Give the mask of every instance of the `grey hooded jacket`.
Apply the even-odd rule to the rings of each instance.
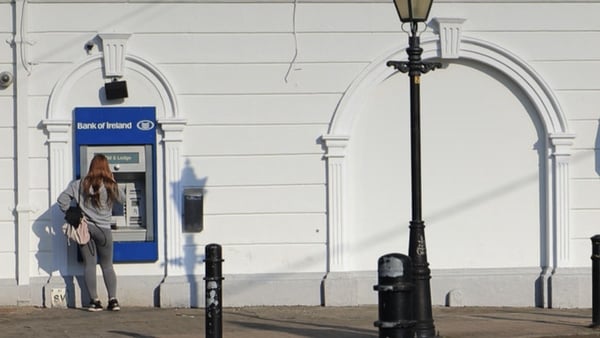
[[[57,201],[59,208],[64,212],[67,210],[73,201],[77,202],[88,219],[88,223],[92,223],[100,227],[110,229],[111,223],[112,209],[111,205],[107,205],[107,193],[106,188],[102,185],[99,192],[100,194],[101,207],[97,208],[89,203],[80,203],[80,199],[83,200],[83,194],[80,194],[80,188],[81,180],[76,180],[69,183],[65,190],[58,196]],[[125,203],[125,193],[121,185],[118,190],[119,194],[116,202],[121,203]]]

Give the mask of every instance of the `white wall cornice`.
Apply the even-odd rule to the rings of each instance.
[[[460,46],[462,31],[462,24],[467,20],[460,18],[432,18],[433,23],[437,25],[438,33],[440,37],[440,54],[442,59],[458,59],[460,56]]]
[[[345,155],[345,149],[349,141],[350,137],[346,135],[334,135],[328,134],[330,135],[324,135],[322,138],[327,148],[327,152],[324,157],[331,158],[343,158]]]
[[[163,142],[183,142],[183,132],[187,124],[187,120],[183,119],[159,119],[157,122],[161,128],[163,135]]]
[[[72,120],[62,120],[44,119],[42,123],[49,135],[49,142],[58,142],[63,141],[70,140],[70,128],[72,124]],[[64,139],[57,135],[65,135],[69,138]]]
[[[106,77],[119,78],[124,76],[125,65],[125,58],[127,50],[127,43],[131,34],[119,33],[101,33],[97,35],[101,38],[103,47],[104,75]]]
[[[571,155],[571,148],[574,144],[575,134],[562,133],[560,134],[551,134],[548,136],[551,143],[554,148],[553,155]]]

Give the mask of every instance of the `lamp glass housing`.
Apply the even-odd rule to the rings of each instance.
[[[433,0],[394,0],[395,7],[402,22],[423,22],[427,20],[431,7]]]

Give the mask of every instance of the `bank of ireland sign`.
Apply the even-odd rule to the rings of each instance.
[[[77,142],[80,144],[155,144],[156,130],[155,107],[113,107],[91,108],[85,107],[75,109],[75,121],[74,126]]]

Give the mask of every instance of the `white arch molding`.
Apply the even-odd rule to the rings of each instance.
[[[157,122],[161,129],[157,145],[157,195],[162,196],[173,196],[175,200],[167,199],[161,203],[165,212],[158,212],[159,223],[168,224],[165,228],[165,234],[159,237],[159,248],[166,247],[164,257],[167,276],[180,276],[184,274],[183,266],[176,263],[183,253],[180,212],[182,192],[180,182],[181,168],[180,157],[186,120],[182,117],[178,107],[175,93],[165,76],[149,62],[135,55],[127,54],[124,59],[124,67],[129,72],[133,72],[145,79],[158,93],[160,104],[156,106]],[[95,72],[102,77],[103,54],[99,53],[88,58],[72,67],[55,85],[50,96],[47,108],[47,118],[42,122],[48,134],[49,160],[50,205],[73,177],[72,166],[73,161],[72,146],[72,112],[75,107],[69,106],[69,96],[72,88],[86,75]],[[62,250],[57,251],[62,255],[57,262],[65,273],[70,274],[66,253]],[[61,223],[63,216],[54,214],[52,224]],[[164,244],[165,239],[168,243]]]
[[[557,267],[568,265],[570,257],[569,238],[569,163],[574,137],[569,131],[567,119],[551,89],[533,68],[508,50],[489,42],[464,36],[454,40],[453,53],[441,52],[449,49],[437,34],[433,39],[424,40],[421,44],[424,59],[438,58],[443,60],[461,58],[475,61],[486,65],[506,75],[529,98],[543,125],[548,148],[546,153],[548,154],[545,176],[548,187],[543,198],[548,210],[546,227],[545,252],[544,273],[553,273]],[[397,71],[386,66],[387,60],[399,60],[406,59],[405,46],[399,46],[376,60],[360,74],[344,95],[334,115],[327,135],[322,135],[327,148],[328,172],[328,218],[329,258],[328,272],[346,272],[344,245],[344,220],[347,214],[343,192],[351,178],[345,177],[345,149],[351,137],[354,122],[357,116],[363,109],[369,90],[382,82]]]

